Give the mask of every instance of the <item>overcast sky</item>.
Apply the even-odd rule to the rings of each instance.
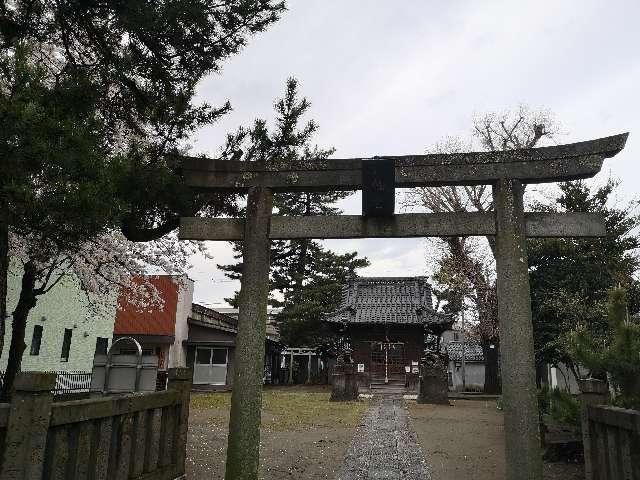
[[[226,133],[259,118],[273,119],[273,99],[282,95],[286,79],[292,75],[300,81],[301,93],[312,102],[310,117],[319,123],[318,145],[336,147],[336,157],[417,154],[450,134],[470,138],[472,115],[515,108],[520,104],[552,110],[564,133],[558,142],[567,143],[631,131],[625,151],[606,163],[600,179],[611,175],[622,180],[621,194],[627,199],[637,197],[639,174],[635,159],[640,150],[640,55],[639,1],[454,1],[405,0],[398,2],[375,0],[289,0],[289,11],[270,30],[251,39],[247,49],[228,61],[222,73],[208,78],[199,87],[199,97],[215,105],[230,99],[234,110],[221,121],[199,132],[193,141],[193,152],[216,156]],[[356,250],[370,259],[371,266],[359,272],[363,275],[399,276],[428,274],[425,241],[418,239],[368,239],[325,242],[336,251]],[[231,262],[231,249],[225,242],[208,243],[215,260],[194,259],[190,277],[196,281],[194,301],[217,306],[237,288],[214,265]],[[343,202],[346,213],[361,213],[358,197]]]

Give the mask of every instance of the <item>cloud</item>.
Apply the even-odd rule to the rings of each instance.
[[[605,172],[623,179],[622,190],[626,199],[637,194],[636,184],[627,180],[638,176],[636,132],[640,132],[639,109],[640,59],[636,52],[640,39],[637,23],[640,2],[580,0],[560,2],[548,0],[522,1],[445,2],[408,0],[401,3],[364,0],[307,0],[290,3],[290,10],[273,28],[251,40],[249,47],[228,62],[221,74],[205,79],[198,90],[201,99],[217,105],[229,98],[235,110],[217,124],[202,130],[194,139],[194,150],[215,155],[226,133],[259,117],[271,120],[273,100],[282,94],[287,76],[294,75],[300,80],[302,92],[312,103],[311,113],[320,126],[318,144],[336,147],[338,157],[418,153],[448,135],[469,135],[473,113],[513,108],[521,103],[552,109],[568,133],[563,142],[583,140],[625,131],[632,131],[626,150],[605,165]],[[380,275],[418,275],[426,268],[424,243],[420,240],[378,240],[330,242],[333,248],[359,251],[373,262],[365,273]],[[197,262],[196,298],[216,301],[230,295],[238,285],[225,282],[214,266],[231,255],[226,244],[211,245],[217,261]],[[341,202],[346,213],[360,214],[360,200],[357,194]]]

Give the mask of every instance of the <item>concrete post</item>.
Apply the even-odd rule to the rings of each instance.
[[[9,419],[6,431],[5,445],[2,468],[0,476],[3,480],[38,480],[42,479],[47,433],[49,426],[53,395],[51,390],[55,387],[56,373],[21,373],[17,376],[14,386],[14,393],[11,400]]]
[[[249,189],[244,235],[242,280],[239,301],[238,332],[236,342],[234,377],[231,405],[225,479],[230,480],[257,480],[258,476],[263,374],[269,282],[269,257],[270,243],[268,238],[272,206],[272,194],[269,188],[253,187]]]
[[[496,252],[498,311],[500,334],[505,434],[506,480],[540,480],[542,476],[542,459],[540,447],[539,421],[536,389],[532,318],[523,204],[523,185],[517,180],[501,179],[494,186],[493,195],[496,212]]]
[[[185,474],[185,466],[189,416],[190,396],[193,372],[191,368],[174,368],[168,370],[168,390],[174,390],[179,392],[182,398],[181,404],[178,414],[178,429],[176,437],[176,444],[173,449],[176,456],[176,474],[179,476]]]
[[[289,384],[293,384],[293,373],[294,355],[292,349],[290,352],[290,362],[288,376],[288,382]]]

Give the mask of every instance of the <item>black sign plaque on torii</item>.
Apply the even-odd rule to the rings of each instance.
[[[366,217],[389,217],[394,215],[395,199],[395,161],[392,159],[372,159],[362,160],[362,215]]]

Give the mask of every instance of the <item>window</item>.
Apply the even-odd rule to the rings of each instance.
[[[71,329],[65,329],[62,347],[61,357],[61,361],[66,362],[69,360],[70,348],[71,347],[72,331]]]
[[[200,347],[196,349],[196,359],[195,363],[199,365],[227,365],[227,349],[223,348],[216,348]]]
[[[454,341],[459,341],[459,334],[458,332],[454,332]]]
[[[105,355],[107,354],[108,346],[108,339],[103,337],[97,337],[96,340],[95,355]]]
[[[227,349],[212,349],[212,359],[211,363],[215,365],[223,365],[227,363]]]
[[[33,356],[39,355],[41,344],[43,329],[42,325],[35,325],[33,331],[30,351],[30,355],[35,355]]]
[[[211,353],[210,349],[204,348],[197,348],[196,351],[196,364],[200,364],[207,365],[210,363]]]

